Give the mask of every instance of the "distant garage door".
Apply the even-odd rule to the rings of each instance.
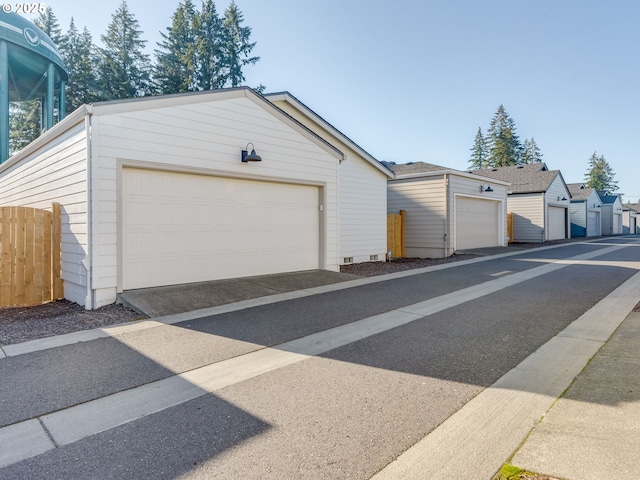
[[[600,230],[599,228],[600,224],[600,213],[593,211],[587,211],[587,236],[590,237],[599,236]]]
[[[123,289],[131,289],[319,268],[319,187],[310,186],[127,168],[123,171],[122,200],[122,224],[123,252],[122,277]]]
[[[500,202],[496,201],[478,199],[466,197],[456,197],[455,217],[456,235],[456,250],[487,247],[502,245],[499,233],[499,208]]]
[[[566,209],[561,207],[556,207],[548,206],[548,221],[549,227],[548,236],[548,240],[553,240],[562,239],[566,238],[565,217]]]

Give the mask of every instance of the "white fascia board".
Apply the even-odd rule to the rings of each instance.
[[[56,138],[72,128],[79,123],[83,122],[85,117],[91,114],[91,105],[83,105],[77,109],[72,113],[56,124],[0,165],[0,172],[4,171],[27,157]]]
[[[290,105],[320,127],[328,131],[339,140],[356,152],[369,163],[384,174],[389,178],[393,179],[395,176],[393,172],[341,132],[304,104],[288,92],[280,92],[282,93],[267,94],[264,96],[267,100],[275,102],[281,101]]]
[[[422,177],[427,177],[447,175],[453,175],[486,183],[490,183],[505,186],[510,186],[512,182],[508,182],[491,178],[459,171],[455,170],[443,170],[439,171],[428,172],[400,175],[396,175],[395,180],[414,179]]]

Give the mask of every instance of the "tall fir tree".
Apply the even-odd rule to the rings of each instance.
[[[532,136],[531,140],[525,139],[522,145],[522,152],[521,163],[525,164],[542,163],[542,154],[536,143],[534,138]]]
[[[66,86],[66,110],[68,115],[82,105],[92,103],[103,99],[99,92],[95,66],[96,62],[95,49],[90,32],[85,27],[82,33],[77,29],[73,17],[68,28],[65,45],[61,52],[69,75],[69,79]]]
[[[123,1],[113,15],[105,35],[100,36],[105,48],[98,49],[98,81],[102,94],[110,99],[117,99],[143,96],[152,93],[150,58],[143,50],[147,42],[142,39],[142,31],[136,18],[130,10],[125,0]]]
[[[471,156],[469,160],[470,167],[473,169],[481,169],[489,167],[488,158],[488,153],[486,140],[482,132],[481,126],[479,127],[475,138],[474,145],[471,149]]]
[[[160,93],[167,94],[194,91],[198,89],[197,67],[198,69],[196,34],[194,30],[194,21],[196,13],[192,0],[183,0],[178,6],[172,17],[172,24],[167,29],[167,33],[161,33],[162,40],[158,45],[159,49],[156,50],[156,64],[154,70],[154,79]]]
[[[223,61],[225,66],[226,80],[225,84],[234,87],[240,86],[245,79],[242,68],[247,65],[254,65],[261,57],[250,57],[251,52],[255,46],[257,42],[250,42],[251,28],[242,26],[244,19],[243,15],[233,0],[225,11],[223,25],[224,29],[223,54]]]
[[[493,167],[499,167],[519,164],[521,161],[521,153],[522,147],[518,137],[515,132],[516,130],[515,123],[501,104],[491,120],[490,127],[487,132],[487,144],[489,155],[489,164]]]
[[[609,193],[616,191],[618,182],[614,180],[615,175],[612,168],[602,154],[599,158],[596,152],[594,152],[589,160],[587,171],[584,178],[586,187]]]
[[[46,33],[56,46],[60,49],[63,47],[66,39],[64,34],[62,34],[62,30],[52,8],[47,6],[44,12],[40,13],[32,22],[41,29],[45,33]]]
[[[225,37],[223,23],[217,12],[215,4],[212,0],[204,0],[201,11],[197,13],[194,22],[194,28],[196,36],[198,63],[197,79],[199,88],[203,90],[209,90],[223,87],[225,85],[226,77],[224,69],[223,56],[223,42]]]

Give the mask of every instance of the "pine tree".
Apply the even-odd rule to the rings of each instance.
[[[198,64],[196,55],[197,51],[196,34],[194,30],[194,20],[196,16],[195,8],[191,0],[186,0],[179,4],[172,17],[172,25],[167,28],[167,33],[161,33],[163,40],[158,44],[159,48],[156,52],[156,61],[154,77],[156,85],[161,93],[166,94],[193,91],[198,90],[198,83],[197,72]]]
[[[233,0],[224,13],[224,22],[223,61],[225,66],[226,80],[225,84],[235,87],[240,86],[245,79],[242,69],[245,65],[255,64],[261,57],[250,57],[251,52],[255,46],[256,42],[250,43],[251,27],[241,27],[244,20],[243,14],[237,7]]]
[[[65,35],[62,34],[62,31],[57,19],[51,7],[47,6],[44,12],[39,14],[32,22],[41,29],[45,33],[46,33],[53,42],[59,49],[63,47],[65,40]]]
[[[204,0],[201,12],[197,13],[194,20],[194,27],[197,45],[198,67],[197,76],[199,88],[205,90],[220,88],[224,86],[226,79],[223,61],[223,42],[225,37],[222,19],[218,15],[215,4],[212,0]]]
[[[90,33],[86,27],[81,34],[78,30],[72,17],[68,30],[66,41],[61,53],[69,75],[69,79],[66,86],[66,110],[68,115],[82,105],[91,103],[103,99],[102,95],[98,92],[98,88],[95,67],[96,60],[94,52],[95,48]]]
[[[37,138],[41,132],[40,119],[41,103],[38,98],[18,103],[10,103],[9,155],[10,156],[16,153]]]
[[[481,127],[479,127],[475,138],[474,145],[471,149],[472,154],[469,160],[472,169],[480,169],[485,168],[489,166],[488,159],[488,155],[487,146],[485,138],[482,133]]]
[[[614,180],[615,175],[612,168],[602,154],[599,158],[595,151],[589,159],[589,166],[584,178],[586,187],[610,193],[616,191],[618,182]]]
[[[542,154],[535,141],[532,136],[531,140],[525,139],[522,145],[522,154],[521,163],[525,164],[540,163],[542,162]]]
[[[519,164],[521,160],[521,153],[522,147],[515,132],[516,128],[515,123],[510,117],[502,105],[500,105],[491,122],[490,127],[487,133],[487,143],[489,155],[489,164],[493,167],[499,167]]]
[[[135,17],[130,11],[125,0],[123,0],[114,14],[105,35],[100,36],[105,48],[98,49],[98,79],[101,90],[112,99],[128,98],[146,95],[152,93],[150,60],[149,56],[143,53],[146,41],[141,38],[142,32]]]

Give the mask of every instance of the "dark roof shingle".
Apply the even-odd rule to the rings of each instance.
[[[474,170],[470,173],[512,183],[510,189],[512,193],[535,193],[546,192],[555,178],[560,172],[557,170],[553,171],[549,171],[544,163],[536,163],[526,165],[508,166],[490,169],[484,169]]]

